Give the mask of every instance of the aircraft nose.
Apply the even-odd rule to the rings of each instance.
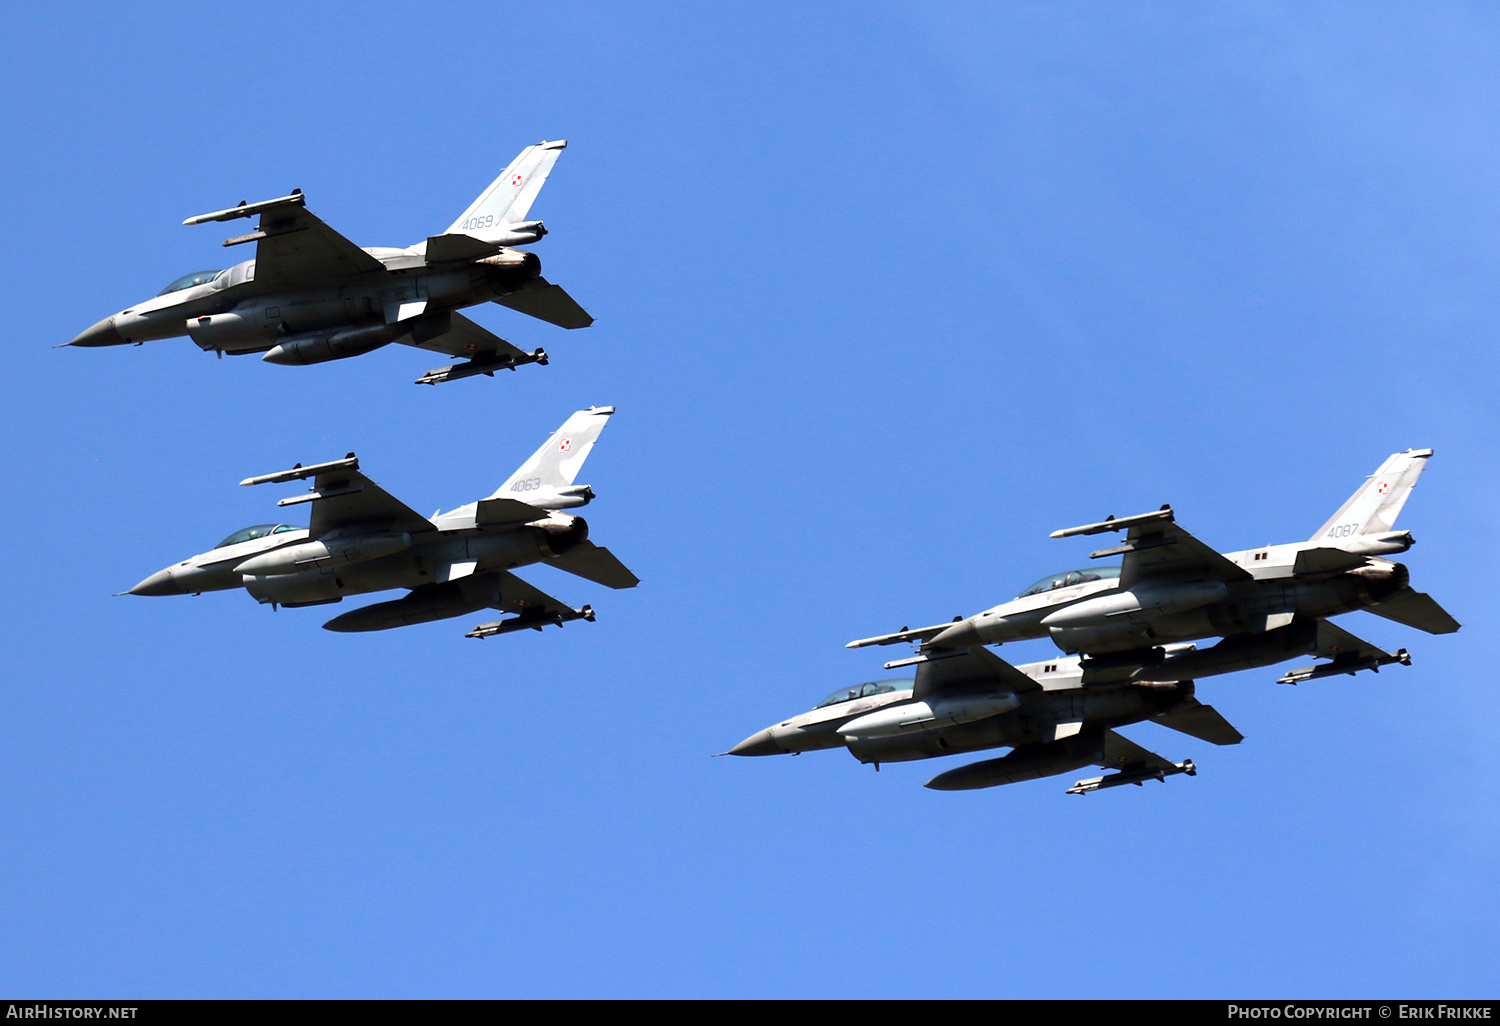
[[[119,332],[115,324],[115,317],[111,316],[100,321],[75,337],[68,345],[84,347],[97,347],[124,344],[128,342]]]
[[[732,748],[725,754],[741,756],[758,756],[783,754],[785,750],[775,743],[769,727],[747,738]]]
[[[179,582],[173,579],[172,568],[168,567],[153,574],[130,589],[127,594],[146,596],[158,596],[184,594],[184,590]]]
[[[962,620],[955,623],[931,639],[928,644],[934,648],[962,648],[985,644],[984,641],[972,620]]]

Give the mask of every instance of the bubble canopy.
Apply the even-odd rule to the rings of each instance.
[[[839,689],[819,703],[815,708],[821,708],[838,704],[859,698],[888,693],[913,690],[914,682],[913,678],[897,678],[871,682]]]
[[[262,524],[248,527],[238,531],[221,541],[215,548],[220,548],[273,534],[302,529],[294,525],[280,524]]]
[[[160,296],[210,282],[220,274],[221,270],[204,270],[185,275],[177,279],[160,291],[157,295]]]
[[[1119,579],[1121,572],[1120,566],[1097,566],[1084,569],[1061,572],[1040,579],[1016,597],[1023,598],[1061,588],[1100,580]]]

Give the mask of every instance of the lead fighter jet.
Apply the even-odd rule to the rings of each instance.
[[[1332,661],[1290,671],[1281,682],[1290,683],[1411,661],[1404,649],[1391,654],[1330,624],[1326,618],[1361,609],[1432,634],[1454,633],[1460,626],[1433,598],[1410,587],[1407,567],[1383,557],[1408,550],[1414,542],[1410,532],[1393,530],[1395,520],[1433,450],[1409,450],[1391,456],[1308,541],[1221,554],[1178,526],[1172,508],[1053,532],[1054,538],[1125,531],[1124,544],[1090,553],[1091,558],[1123,555],[1122,564],[1075,570],[1043,578],[1015,599],[967,619],[850,642],[851,648],[915,641],[920,647],[916,658],[887,663],[888,669],[986,644],[1049,636],[1064,652],[1083,654],[1084,682],[1125,669],[1134,680],[1168,682],[1269,665],[1298,655],[1313,654]],[[1188,642],[1215,636],[1224,639],[1201,651]]]
[[[458,313],[457,309],[491,301],[567,329],[587,327],[593,320],[562,288],[542,279],[536,254],[513,248],[538,241],[547,232],[540,220],[526,220],[532,205],[566,142],[557,140],[527,147],[444,233],[407,248],[358,248],[308,210],[302,193],[187,218],[188,225],[260,216],[256,230],[224,241],[224,247],[255,242],[255,257],[224,270],[203,270],[178,278],[155,297],[98,322],[66,345],[85,347],[118,345],[188,335],[202,350],[231,355],[263,353],[262,360],[276,364],[304,365],[357,356],[397,342],[466,361],[428,371],[416,383],[436,383],[549,360],[543,349],[525,352]]]
[[[592,489],[573,482],[614,408],[592,408],[575,413],[489,498],[425,519],[360,473],[358,458],[352,453],[344,459],[245,479],[242,486],[313,478],[311,492],[280,500],[279,507],[311,502],[310,525],[262,524],[239,530],[212,549],[152,574],[127,593],[146,596],[189,594],[244,587],[259,603],[303,607],[338,602],[345,596],[396,588],[411,589],[406,597],[359,608],[328,620],[324,628],[340,632],[373,631],[464,615],[489,607],[518,615],[477,626],[468,637],[483,637],[595,617],[591,607],[571,608],[508,572],[519,566],[544,563],[611,588],[633,588],[639,580],[605,548],[590,543],[585,519],[560,510],[580,507],[595,498]]]

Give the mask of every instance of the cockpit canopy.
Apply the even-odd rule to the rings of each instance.
[[[269,535],[303,529],[295,525],[279,524],[262,524],[248,527],[234,533],[213,548],[220,548],[248,541]]]
[[[160,296],[165,295],[195,286],[209,283],[222,272],[218,270],[204,270],[185,275],[172,282],[156,295]]]
[[[1057,573],[1041,579],[1022,592],[1017,598],[1023,598],[1061,588],[1100,580],[1119,579],[1121,572],[1120,566],[1096,566],[1083,569]]]
[[[835,692],[819,703],[815,708],[822,708],[864,697],[900,691],[912,691],[914,684],[913,678],[898,678],[871,682],[843,688]]]

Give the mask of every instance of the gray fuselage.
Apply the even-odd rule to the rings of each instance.
[[[478,263],[429,267],[421,255],[404,249],[370,248],[364,250],[385,265],[383,270],[356,273],[294,289],[268,289],[255,280],[255,260],[241,262],[205,282],[159,295],[98,322],[73,340],[72,345],[88,347],[136,343],[188,335],[204,350],[234,355],[266,352],[291,341],[290,358],[274,362],[300,363],[360,354],[412,333],[447,312],[493,300],[516,291],[540,275],[540,261],[533,253],[509,249]],[[315,334],[348,328],[371,329],[363,336],[330,353]],[[426,303],[422,317],[397,323],[389,312],[406,303]],[[323,345],[314,358],[295,359],[297,340]]]
[[[1296,573],[1297,553],[1317,546],[1302,543],[1229,553],[1226,558],[1249,572],[1249,579],[1230,583],[1198,579],[1151,578],[1124,588],[1118,579],[1097,580],[1026,595],[955,623],[930,639],[930,647],[960,647],[1050,637],[1063,652],[1095,655],[1132,652],[1172,643],[1266,631],[1296,620],[1325,618],[1372,606],[1392,596],[1409,582],[1406,566],[1375,556],[1364,556],[1362,564],[1338,572]]]
[[[297,606],[338,602],[345,596],[399,588],[412,588],[536,563],[568,552],[587,538],[588,528],[582,517],[555,512],[545,521],[522,526],[484,527],[469,526],[446,529],[441,517],[430,531],[402,532],[394,545],[385,525],[373,524],[364,532],[342,529],[318,540],[328,547],[331,542],[336,554],[322,559],[308,569],[282,573],[245,573],[237,569],[250,560],[309,542],[307,529],[295,528],[212,549],[157,572],[130,590],[135,595],[191,594],[244,587],[258,602]],[[375,551],[399,547],[397,551],[364,559],[354,548],[363,535],[383,542]]]

